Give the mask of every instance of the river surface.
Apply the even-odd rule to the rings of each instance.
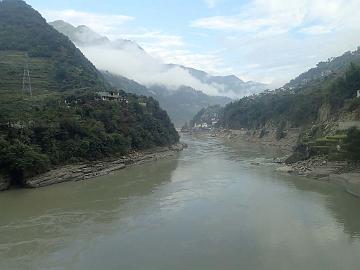
[[[218,139],[210,138],[186,138],[182,140],[189,144],[189,148],[173,158],[126,169],[111,175],[87,181],[61,184],[36,190],[12,190],[0,194],[0,270],[61,270],[178,270],[238,270],[325,269],[360,270],[360,199],[352,196],[336,185],[278,173],[274,171],[274,165],[266,161],[275,154],[272,149],[243,144],[225,144]]]

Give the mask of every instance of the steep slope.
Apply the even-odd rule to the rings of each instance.
[[[111,41],[109,39],[100,35],[96,33],[86,26],[83,25],[76,27],[70,24],[60,20],[50,23],[48,23],[60,32],[69,37],[69,39],[75,43],[80,45],[93,44],[93,45],[104,44],[108,43]]]
[[[81,25],[76,27],[62,20],[58,20],[53,22],[49,22],[49,24],[58,31],[66,36],[73,42],[80,47],[108,46],[113,47],[119,50],[126,48],[131,48],[140,52],[144,51],[137,43],[130,40],[124,39],[119,39],[112,41],[108,38],[97,33],[85,25]]]
[[[329,79],[329,78],[343,75],[344,73],[351,63],[360,64],[360,47],[355,51],[347,52],[340,56],[328,59],[328,61],[324,61],[317,64],[317,66],[303,73],[297,77],[286,84],[284,88],[300,88],[306,86],[306,85],[315,83],[316,81],[320,81]]]
[[[144,96],[155,96],[155,93],[153,93],[146,87],[134,81],[122,76],[113,74],[107,71],[104,71],[103,74],[105,78],[112,86],[116,88],[121,89],[126,92]]]
[[[151,98],[141,97],[112,89],[104,80],[102,75],[82,54],[69,39],[48,25],[41,15],[24,2],[17,0],[5,0],[0,2],[0,156],[0,189],[6,188],[11,184],[23,185],[26,180],[55,167],[71,163],[90,161],[127,154],[131,151],[159,146],[168,146],[178,142],[179,137],[166,112],[160,108],[158,102]],[[23,88],[23,79],[24,69],[26,74]],[[29,78],[32,86],[31,92]]]
[[[46,22],[39,13],[35,11],[23,1],[17,0],[5,0],[0,3],[0,50],[2,53],[1,64],[6,73],[2,73],[2,79],[7,80],[12,78],[13,74],[19,74],[19,66],[28,65],[29,69],[34,71],[34,84],[46,82],[46,89],[39,90],[66,90],[74,88],[90,87],[94,87],[103,85],[103,80],[101,75],[96,69],[82,54],[69,39],[61,35],[50,26]],[[14,56],[14,61],[9,59]],[[42,73],[46,68],[46,72]]]
[[[331,118],[338,117],[346,111],[351,112],[356,110],[360,99],[356,98],[358,89],[360,89],[360,48],[353,52],[347,52],[341,56],[330,59],[326,62],[320,62],[317,66],[302,74],[281,88],[274,91],[242,99],[229,105],[225,109],[224,124],[234,127],[259,127],[263,126],[270,121],[275,124],[285,121],[292,126],[301,126],[319,121],[325,121]],[[359,117],[355,112],[354,118]]]
[[[232,129],[254,129],[261,130],[259,137],[265,136],[269,130],[276,131],[276,139],[280,140],[286,137],[287,130],[295,127],[301,131],[295,155],[288,162],[308,157],[313,154],[325,154],[331,159],[342,159],[352,157],[351,149],[358,149],[359,145],[353,144],[350,148],[349,143],[352,134],[359,134],[354,131],[345,131],[352,126],[360,127],[360,100],[357,96],[357,92],[360,88],[360,66],[355,64],[359,58],[359,50],[352,53],[347,53],[326,63],[321,63],[315,68],[297,78],[284,87],[273,92],[264,93],[256,96],[244,98],[225,107],[220,122],[222,126]],[[322,75],[326,70],[332,72],[327,75]]]

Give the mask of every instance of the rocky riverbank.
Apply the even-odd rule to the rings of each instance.
[[[325,156],[315,156],[305,160],[294,162],[290,164],[286,162],[293,151],[294,147],[297,143],[300,132],[300,130],[296,129],[286,130],[287,135],[283,138],[277,139],[275,130],[269,128],[265,133],[258,130],[248,130],[244,129],[240,130],[216,129],[217,130],[205,131],[197,131],[203,133],[208,133],[210,136],[232,141],[232,142],[241,141],[265,145],[281,149],[283,153],[287,153],[287,155],[282,157],[274,157],[273,162],[279,164],[279,166],[276,170],[283,173],[293,174],[321,181],[330,181],[335,182],[341,185],[350,193],[360,197],[360,162],[332,161],[327,160]]]
[[[325,156],[316,156],[310,158],[306,160],[296,162],[291,164],[287,164],[284,162],[285,158],[280,158],[274,159],[274,162],[282,165],[276,169],[277,171],[285,173],[293,174],[321,181],[329,181],[337,183],[344,187],[348,192],[359,197],[360,197],[360,162],[336,161],[331,161],[327,160]]]
[[[70,181],[78,181],[85,180],[100,176],[106,175],[118,170],[131,166],[142,164],[146,162],[167,158],[173,156],[187,147],[185,144],[180,143],[169,147],[160,147],[145,151],[137,152],[132,152],[131,154],[115,159],[110,159],[99,161],[68,165],[54,169],[44,174],[25,180],[24,186],[28,188],[37,188]],[[9,188],[8,182],[2,181],[4,182],[2,186],[3,190]]]

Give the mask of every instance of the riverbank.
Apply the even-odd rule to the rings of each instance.
[[[348,192],[356,196],[360,197],[360,162],[336,161],[328,161],[325,156],[315,156],[308,159],[288,164],[285,162],[293,152],[293,148],[296,146],[300,132],[300,129],[293,129],[287,130],[287,134],[285,138],[279,139],[276,138],[276,131],[271,129],[262,134],[260,130],[248,130],[244,129],[240,130],[236,130],[218,129],[220,130],[202,131],[210,136],[234,142],[245,142],[259,144],[277,148],[281,150],[284,154],[284,156],[273,157],[273,162],[279,165],[276,169],[278,172],[306,177],[320,181],[330,181],[341,185]]]
[[[179,143],[168,147],[159,147],[148,150],[133,152],[126,156],[119,158],[110,158],[105,160],[68,165],[57,168],[32,178],[25,180],[24,187],[27,188],[37,188],[61,183],[65,182],[86,180],[101,176],[107,175],[115,171],[127,168],[128,167],[143,164],[143,163],[153,161],[170,157],[187,148],[186,144]],[[4,191],[10,187],[4,183],[2,187]]]
[[[316,156],[307,160],[301,161],[296,162],[292,164],[286,164],[282,162],[280,167],[277,168],[277,171],[290,174],[302,176],[320,181],[329,182],[333,182],[341,185],[346,191],[355,196],[360,197],[360,162],[336,161],[328,161],[325,157],[321,156]]]

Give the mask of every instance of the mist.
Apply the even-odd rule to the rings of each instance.
[[[94,46],[79,46],[79,48],[89,60],[93,62],[96,67],[101,70],[108,71],[112,73],[126,77],[146,86],[163,85],[169,89],[174,91],[183,86],[188,86],[213,96],[220,95],[221,85],[215,84],[211,85],[202,83],[202,82],[192,76],[188,71],[183,69],[180,67],[170,67],[159,60],[152,57],[134,43],[129,41],[118,40],[120,41],[110,42],[104,45]]]

